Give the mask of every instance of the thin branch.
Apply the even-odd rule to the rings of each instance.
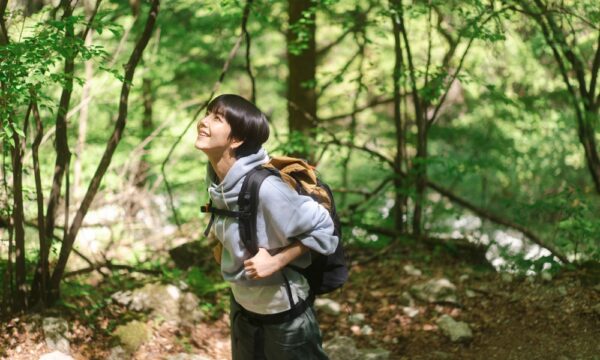
[[[358,114],[364,111],[377,106],[392,103],[394,100],[394,98],[381,98],[377,97],[368,102],[367,104],[361,107],[358,107],[349,113],[334,115],[329,117],[321,118],[320,121],[323,122],[329,122],[342,119],[349,118]],[[403,97],[407,95],[403,94],[400,96]]]
[[[362,53],[362,49],[360,47],[355,53],[344,65],[337,75],[332,78],[327,82],[322,85],[317,93],[319,94],[319,96],[323,94],[326,89],[334,83],[337,79],[338,78],[344,75],[356,58]]]
[[[248,0],[247,5],[244,9],[242,24],[242,34],[245,35],[246,41],[246,52],[245,56],[246,60],[246,70],[251,81],[251,99],[252,103],[256,103],[256,90],[255,79],[252,72],[251,65],[250,57],[251,41],[251,37],[247,29],[247,23],[249,16],[253,0]]]
[[[366,145],[358,145],[351,143],[342,141],[338,139],[334,135],[330,133],[332,135],[332,139],[328,141],[325,141],[320,144],[324,145],[331,144],[357,149],[367,153],[379,159],[389,165],[393,168],[394,164],[393,160],[375,150],[371,149]]]
[[[594,102],[594,104],[590,104],[592,108],[599,106],[594,100],[596,88],[596,84],[600,69],[600,30],[598,33],[597,46],[593,63],[592,67],[590,84],[589,91],[590,97],[589,95],[590,100]]]
[[[108,260],[107,262],[99,264],[95,264],[89,267],[80,269],[73,271],[65,273],[64,277],[71,277],[88,273],[95,271],[99,271],[104,268],[115,271],[124,270],[130,273],[135,272],[151,275],[159,275],[163,272],[158,269],[147,269],[137,268],[129,265],[119,264],[114,264]],[[103,272],[102,274],[106,276]]]

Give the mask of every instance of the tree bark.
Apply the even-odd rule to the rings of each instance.
[[[305,158],[312,163],[315,155],[310,143],[317,125],[317,99],[315,91],[316,60],[315,23],[315,12],[311,7],[315,5],[309,0],[288,0],[288,11],[290,28],[287,33],[287,53],[289,74],[288,79],[288,91],[287,98],[288,102],[289,130],[290,136],[301,135],[303,140],[302,149],[291,155]],[[295,46],[298,41],[298,35],[291,29],[295,25],[299,25],[302,18],[309,22],[303,30],[303,35],[306,39],[305,48],[300,51]],[[304,14],[311,14],[305,18]]]
[[[393,99],[394,119],[396,143],[396,153],[394,159],[394,191],[395,195],[394,210],[394,221],[396,232],[405,233],[405,222],[406,208],[405,210],[406,197],[403,190],[407,187],[402,178],[399,174],[402,170],[402,165],[406,157],[404,139],[405,139],[404,128],[401,113],[401,89],[400,85],[401,75],[404,65],[404,61],[402,53],[401,42],[400,20],[397,12],[392,12],[391,18],[393,27],[395,62],[392,79],[393,79]],[[401,5],[400,0],[390,0],[390,6],[397,10]]]
[[[65,239],[62,245],[58,261],[52,275],[50,282],[50,299],[52,303],[60,297],[60,282],[63,276],[68,259],[73,248],[73,245],[84,218],[98,190],[102,180],[111,162],[114,153],[122,137],[126,124],[128,109],[128,98],[135,70],[139,62],[151,36],[158,15],[160,0],[153,0],[143,32],[141,36],[137,42],[128,62],[125,66],[125,74],[120,97],[118,117],[112,135],[108,141],[107,146],[89,186],[88,189],[68,231],[68,235]]]

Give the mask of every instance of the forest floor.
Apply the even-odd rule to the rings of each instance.
[[[391,352],[390,359],[528,359],[591,360],[600,359],[600,277],[597,269],[560,271],[550,279],[501,274],[488,267],[466,261],[463,257],[423,246],[398,245],[378,251],[355,248],[347,249],[352,263],[350,280],[344,287],[328,297],[341,304],[341,313],[336,316],[318,312],[325,342],[341,335],[351,337],[359,348],[382,348]],[[192,328],[184,329],[165,323],[153,326],[152,341],[141,346],[132,356],[136,359],[161,359],[180,352],[202,354],[211,359],[230,359],[229,329],[226,311],[227,290],[211,295],[216,303],[209,318]],[[71,355],[76,359],[106,359],[115,342],[105,330],[128,315],[121,308],[109,305],[99,307],[83,299],[78,303],[79,311],[64,307],[58,315],[70,320]],[[40,327],[34,325],[40,315],[16,317],[0,325],[0,359],[38,359],[40,355],[48,352]],[[417,315],[409,316],[402,311],[401,298],[413,285],[444,277],[455,284],[460,305],[445,303],[431,304],[416,301]],[[442,314],[449,314],[457,320],[468,323],[473,332],[473,339],[467,343],[453,343],[437,328],[436,321]],[[348,320],[350,314],[365,313],[365,322],[373,331],[366,334]],[[421,275],[406,273],[406,264],[422,271]],[[95,310],[85,319],[78,317],[85,307]]]

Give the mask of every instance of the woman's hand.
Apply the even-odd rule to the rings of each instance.
[[[308,250],[309,249],[299,241],[297,241],[286,247],[276,254],[272,256],[265,248],[259,248],[258,253],[253,257],[243,262],[247,275],[251,279],[260,279],[268,277],[281,269]]]
[[[253,257],[249,259],[244,261],[244,266],[247,274],[250,279],[260,279],[265,278],[273,274],[278,271],[283,267],[279,260],[279,257],[271,255],[267,250],[263,248],[259,248],[258,253]]]

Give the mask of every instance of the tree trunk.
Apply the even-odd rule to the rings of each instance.
[[[406,195],[404,195],[404,189],[406,186],[400,174],[402,170],[402,165],[406,157],[404,139],[404,128],[401,114],[401,89],[400,84],[401,74],[403,70],[403,58],[401,44],[400,18],[397,13],[393,12],[391,18],[393,27],[394,41],[395,63],[393,73],[393,86],[394,92],[393,97],[395,134],[396,138],[396,153],[394,159],[394,189],[395,193],[394,210],[394,222],[396,231],[403,234],[405,231]],[[400,0],[391,0],[390,4],[392,8],[398,9]]]
[[[24,311],[27,307],[26,296],[27,298],[26,283],[25,250],[24,210],[23,205],[22,168],[22,159],[23,151],[20,137],[14,130],[14,126],[9,118],[13,130],[12,138],[15,146],[11,149],[12,155],[13,187],[13,205],[12,220],[15,239],[14,237],[16,255],[15,260],[15,269],[16,289],[13,302],[15,311]]]
[[[49,299],[51,303],[59,299],[60,295],[60,283],[64,273],[68,259],[73,248],[73,245],[84,218],[91,205],[103,178],[110,164],[115,151],[122,137],[126,124],[128,109],[128,98],[135,70],[139,62],[151,36],[158,15],[160,0],[153,0],[145,26],[143,33],[137,42],[128,62],[125,66],[125,74],[119,99],[119,106],[118,117],[112,134],[107,143],[107,146],[80,206],[76,213],[70,228],[68,230],[68,234],[62,244],[58,261],[50,279],[49,288]]]
[[[310,144],[317,126],[316,119],[317,100],[315,90],[316,61],[315,24],[315,14],[311,0],[288,0],[288,7],[289,22],[290,28],[287,34],[287,53],[289,74],[288,81],[288,92],[287,96],[288,106],[290,141],[300,134],[302,147],[293,155],[305,158],[312,163],[315,155]],[[301,19],[308,20],[308,24],[301,29],[305,41],[299,47],[298,34],[291,29],[299,26]],[[303,14],[311,14],[306,19]]]

